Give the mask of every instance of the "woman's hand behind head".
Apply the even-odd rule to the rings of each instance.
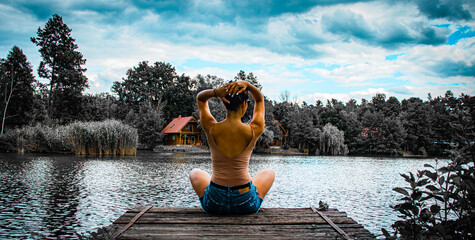
[[[231,82],[225,85],[227,87],[228,91],[228,92],[231,96],[238,95],[245,91],[248,87],[250,83],[246,81],[233,81],[235,82]]]
[[[228,85],[225,85],[219,88],[215,89],[214,88],[215,96],[219,98],[224,102],[227,103],[229,103],[229,99],[228,101],[225,97],[228,92],[227,88],[226,86]]]

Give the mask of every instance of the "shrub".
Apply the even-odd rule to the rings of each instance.
[[[67,139],[65,127],[58,127],[54,128],[43,125],[37,125],[35,126],[27,126],[20,129],[14,129],[0,136],[0,142],[2,143],[2,147],[0,150],[7,151],[15,151],[19,153],[30,152],[59,153],[71,153],[72,149]]]
[[[29,126],[19,129],[12,130],[0,136],[0,150],[5,151],[15,151],[19,153],[30,152],[53,153],[73,153],[77,155],[135,155],[138,136],[136,129],[115,120],[106,120],[101,122],[77,122],[64,126],[51,127],[43,125]]]
[[[457,111],[455,114],[459,122],[450,123],[458,138],[452,141],[459,143],[453,145],[451,153],[451,160],[447,166],[434,166],[426,164],[426,170],[420,170],[415,174],[401,174],[409,185],[408,187],[398,187],[393,190],[403,195],[400,203],[392,208],[398,211],[403,219],[395,222],[392,226],[396,231],[394,236],[390,236],[387,231],[383,229],[383,233],[389,240],[398,237],[402,239],[474,239],[475,207],[475,151],[474,147],[475,129],[472,120],[470,111]]]

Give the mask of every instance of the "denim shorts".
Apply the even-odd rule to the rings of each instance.
[[[219,214],[249,214],[258,212],[263,201],[258,195],[256,187],[252,183],[252,181],[243,185],[231,187],[219,185],[211,181],[205,191],[204,196],[200,198],[201,205],[203,210],[208,213]]]

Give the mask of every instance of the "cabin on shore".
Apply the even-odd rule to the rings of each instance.
[[[200,130],[198,127],[198,122],[193,116],[183,117],[180,116],[174,119],[160,132],[166,134],[164,141],[164,145],[202,145],[200,137]]]
[[[283,127],[281,123],[277,120],[273,120],[273,122],[276,122],[279,126],[281,130],[281,132],[280,139],[276,141],[273,141],[268,145],[273,146],[281,146],[287,142],[288,133],[286,131]]]
[[[280,128],[280,132],[274,132],[274,134],[279,134],[280,138],[267,143],[261,140],[258,141],[257,145],[262,147],[281,148],[285,143],[286,145],[287,141],[288,134],[281,124],[278,120],[274,120],[271,122],[275,122]]]
[[[373,138],[381,136],[381,132],[382,132],[381,128],[371,128],[367,127],[362,130],[362,132],[358,135],[366,138]]]

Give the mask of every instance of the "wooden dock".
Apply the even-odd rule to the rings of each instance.
[[[326,211],[318,211],[314,207],[304,208],[264,208],[255,214],[236,216],[227,216],[206,214],[199,208],[184,208],[138,207],[128,211],[118,218],[112,225],[117,228],[114,233],[114,238],[121,239],[262,239],[352,239],[375,239],[373,235],[360,224],[348,217],[346,213],[333,209]]]

